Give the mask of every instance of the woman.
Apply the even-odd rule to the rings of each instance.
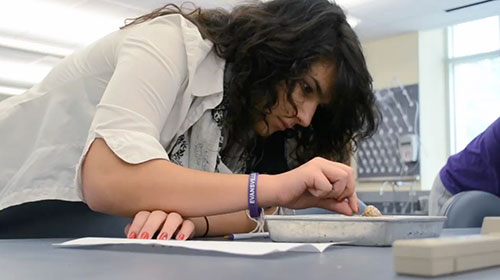
[[[248,209],[256,219],[260,208],[286,207],[293,208],[320,207],[348,215],[359,211],[352,169],[345,164],[359,139],[370,136],[378,125],[378,112],[374,104],[371,80],[359,42],[340,7],[325,0],[275,0],[270,2],[239,6],[232,11],[197,9],[188,13],[171,4],[136,19],[121,29],[68,57],[51,71],[45,79],[26,93],[0,103],[0,126],[2,147],[17,147],[0,157],[0,209],[32,201],[55,199],[86,202],[93,210],[119,216],[137,216],[127,233],[129,237],[151,238],[154,231],[165,225],[158,238],[169,239],[179,229],[176,239],[185,239],[195,232],[197,236],[216,235],[253,230],[255,224],[244,209]],[[286,153],[287,171],[276,175],[244,175],[256,170],[260,163],[262,147],[269,136],[286,131],[287,139],[282,144]],[[195,217],[183,222],[183,217]]]

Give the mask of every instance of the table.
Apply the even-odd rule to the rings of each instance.
[[[247,279],[251,280],[262,279],[384,279],[420,279],[416,277],[398,276],[393,270],[392,247],[335,246],[322,253],[290,253],[270,255],[261,257],[242,257],[210,252],[198,252],[180,248],[162,252],[161,248],[138,247],[138,251],[126,251],[116,248],[66,249],[53,247],[52,244],[67,241],[67,239],[15,239],[11,240],[0,240],[0,279],[4,280],[17,279],[99,279],[184,279]],[[448,276],[445,279],[499,279],[500,267]],[[443,236],[479,233],[479,229],[444,229]]]

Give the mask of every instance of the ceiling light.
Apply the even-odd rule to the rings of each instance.
[[[42,39],[45,41],[51,41],[60,45],[72,46],[76,48],[86,45],[107,34],[118,29],[124,22],[124,18],[131,16],[117,12],[112,14],[108,11],[98,11],[79,7],[88,1],[79,1],[83,4],[68,4],[63,1],[56,3],[46,1],[30,0],[17,0],[15,1],[0,1],[0,31],[7,34],[16,34],[17,38],[22,37],[33,39]]]
[[[57,57],[62,58],[72,53],[75,49],[64,48],[42,43],[34,42],[28,40],[18,39],[0,36],[0,47],[2,47],[24,51],[29,52]]]
[[[0,61],[0,76],[2,80],[1,85],[20,85],[24,86],[29,87],[41,81],[48,73],[52,69],[54,65],[44,64],[28,64],[16,62],[4,61]]]
[[[19,95],[25,92],[28,89],[22,88],[13,87],[1,86],[0,84],[0,94],[15,95]]]

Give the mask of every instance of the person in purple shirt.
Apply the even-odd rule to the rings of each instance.
[[[440,171],[435,180],[430,194],[429,203],[429,215],[438,215],[445,202],[453,196],[461,192],[468,191],[483,191],[494,195],[500,198],[500,118],[497,118],[489,127],[470,142],[465,149],[456,154],[449,157],[447,163]]]

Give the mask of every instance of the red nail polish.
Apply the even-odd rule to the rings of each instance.
[[[338,202],[342,202],[346,200],[346,197],[343,198],[338,200]]]
[[[357,210],[357,212],[360,213],[360,208],[358,203]]]
[[[135,232],[131,232],[128,236],[129,239],[136,239],[137,238],[137,234]]]
[[[140,238],[143,239],[148,239],[149,238],[149,234],[147,232],[143,232]]]
[[[180,234],[177,238],[179,240],[184,240],[185,236],[184,234]]]
[[[167,240],[168,236],[168,234],[164,232],[162,233],[161,233],[158,239],[161,240]]]

